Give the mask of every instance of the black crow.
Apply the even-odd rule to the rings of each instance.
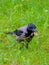
[[[26,48],[28,48],[28,44],[34,36],[35,35],[37,35],[36,28],[36,26],[35,25],[31,23],[31,24],[26,25],[19,28],[12,32],[8,32],[5,34],[12,34],[17,38],[15,39],[19,42],[26,41],[27,43],[26,44]]]

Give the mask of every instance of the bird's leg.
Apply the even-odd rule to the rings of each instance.
[[[24,49],[24,42],[21,42],[21,45],[20,50],[23,46]]]
[[[27,47],[28,49],[28,42],[25,40],[24,39],[25,45],[24,43],[26,49]]]
[[[26,44],[26,48],[28,48],[28,41]]]

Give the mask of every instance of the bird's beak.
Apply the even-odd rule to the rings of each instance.
[[[34,31],[33,33],[35,37],[36,36],[38,35],[36,29],[31,30]]]
[[[38,35],[37,32],[34,32],[34,35],[37,36]]]

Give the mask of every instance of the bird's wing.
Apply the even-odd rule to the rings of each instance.
[[[17,35],[15,36],[17,41],[20,41],[24,39],[25,37],[26,32],[27,34],[27,25],[25,26],[23,26],[14,31],[14,33]]]
[[[23,31],[21,30],[16,30],[15,29],[14,34],[18,36],[22,35]]]
[[[16,36],[16,40],[19,41],[20,41],[24,40],[25,36],[25,34],[23,32],[20,36]]]

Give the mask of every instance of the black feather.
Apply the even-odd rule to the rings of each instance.
[[[13,32],[5,32],[5,34],[13,34]]]
[[[15,34],[18,36],[22,35],[23,31],[19,30],[15,30],[14,33]]]
[[[23,31],[19,30],[15,30],[14,32],[7,32],[4,34],[14,34],[18,36],[22,35]]]

